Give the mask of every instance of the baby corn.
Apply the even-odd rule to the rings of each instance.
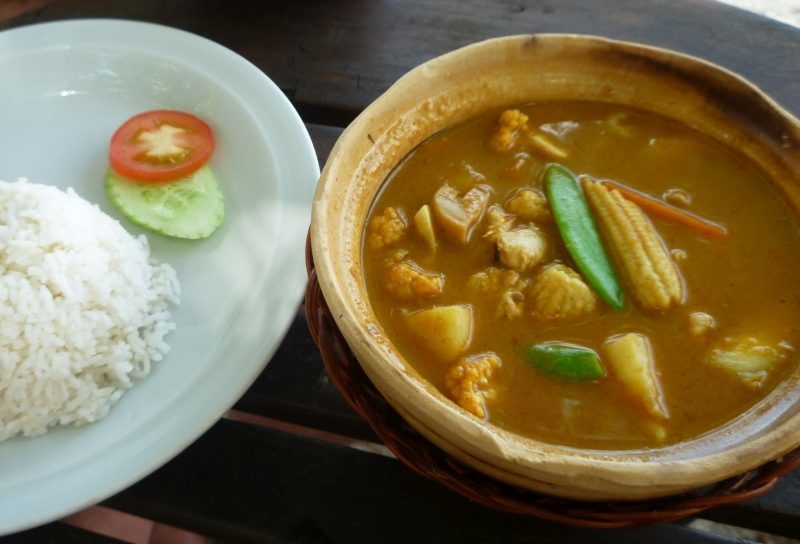
[[[530,292],[533,314],[537,318],[548,320],[553,319],[565,319],[581,317],[592,313],[598,307],[598,298],[590,288],[574,270],[564,264],[556,264],[543,269],[537,277]]]
[[[637,205],[625,199],[618,191],[584,178],[582,182],[584,189],[598,221],[605,233],[611,250],[615,254],[639,304],[646,309],[665,310],[676,304],[681,304],[683,297],[683,285],[678,271],[667,250],[652,224]]]

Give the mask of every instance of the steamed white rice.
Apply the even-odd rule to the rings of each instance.
[[[0,441],[19,434],[32,436],[44,433],[50,426],[88,423],[102,419],[135,379],[147,376],[153,362],[161,360],[168,349],[164,336],[176,326],[170,320],[169,305],[179,303],[179,285],[173,267],[152,261],[146,237],[134,238],[116,221],[69,189],[65,192],[53,187],[20,181],[12,183],[0,181]]]

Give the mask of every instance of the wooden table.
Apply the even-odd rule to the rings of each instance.
[[[260,377],[229,414],[171,462],[137,484],[102,504],[228,541],[299,543],[416,542],[614,542],[618,543],[733,542],[737,540],[700,531],[682,524],[666,524],[631,530],[590,531],[492,511],[473,504],[408,470],[378,445],[372,431],[346,405],[331,384],[299,313],[282,345]],[[793,112],[800,113],[800,31],[711,1],[573,0],[438,0],[315,0],[303,2],[256,2],[212,0],[139,0],[119,3],[98,0],[16,1],[2,6],[12,18],[0,23],[0,29],[68,18],[111,17],[157,22],[203,35],[241,54],[267,73],[287,94],[308,125],[321,165],[342,128],[404,72],[421,62],[465,44],[493,36],[538,32],[588,33],[664,46],[709,59],[748,77]],[[800,539],[800,471],[794,471],[759,501],[707,512],[705,518]],[[0,540],[7,542],[108,542],[112,540],[55,523]]]

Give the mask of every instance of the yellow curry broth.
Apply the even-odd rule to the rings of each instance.
[[[496,316],[496,300],[473,296],[466,283],[472,274],[499,264],[494,243],[485,237],[486,218],[476,226],[466,247],[450,243],[438,230],[438,249],[430,250],[411,226],[401,239],[380,250],[364,244],[365,281],[373,308],[387,334],[409,363],[447,395],[442,381],[455,362],[440,360],[409,333],[404,316],[416,310],[452,304],[472,304],[474,321],[472,341],[464,355],[494,351],[503,363],[491,380],[496,395],[486,401],[487,419],[496,425],[530,437],[583,448],[622,449],[648,447],[685,440],[725,423],[757,403],[787,375],[797,362],[794,352],[772,370],[761,388],[749,388],[734,374],[708,363],[711,351],[726,339],[753,336],[766,343],[800,346],[797,324],[800,313],[800,230],[790,206],[755,167],[717,142],[689,128],[650,114],[597,103],[544,103],[518,108],[529,116],[528,124],[569,153],[558,161],[576,173],[614,180],[659,198],[669,189],[682,189],[692,198],[688,210],[727,226],[730,233],[721,240],[709,240],[685,227],[650,217],[669,249],[685,251],[686,259],[677,263],[686,287],[685,303],[662,313],[644,312],[633,303],[627,284],[625,307],[617,312],[603,304],[593,316],[569,321],[541,322],[528,313],[514,320]],[[512,150],[500,154],[488,144],[495,132],[499,111],[444,131],[422,144],[391,174],[374,205],[370,218],[390,206],[402,209],[409,221],[445,181],[462,192],[479,183],[492,187],[491,203],[505,204],[508,194],[522,186],[542,187],[542,171],[551,160],[521,138]],[[541,374],[524,359],[525,347],[536,342],[565,341],[595,349],[600,355],[607,338],[625,332],[643,333],[650,339],[663,400],[670,416],[663,424],[667,436],[658,439],[646,414],[607,369],[605,378],[583,383],[561,381]],[[387,256],[401,248],[423,269],[444,274],[444,291],[435,297],[399,301],[384,291]],[[550,244],[547,262],[560,261],[574,267],[553,220],[537,224]],[[718,328],[699,338],[689,333],[689,313],[703,311],[715,318]],[[534,278],[541,267],[521,276]]]

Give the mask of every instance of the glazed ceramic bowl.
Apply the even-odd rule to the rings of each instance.
[[[370,379],[397,411],[423,435],[456,458],[499,480],[554,495],[587,500],[651,498],[696,489],[746,471],[782,455],[800,444],[800,375],[798,371],[760,404],[727,425],[690,441],[646,451],[590,451],[550,444],[513,434],[464,412],[421,378],[389,341],[370,306],[362,273],[362,234],[369,209],[387,175],[418,144],[440,130],[490,110],[521,103],[558,100],[598,101],[634,107],[675,119],[713,137],[753,160],[772,178],[795,208],[800,210],[800,122],[746,80],[708,62],[666,50],[594,37],[570,35],[531,35],[500,38],[474,44],[432,60],[410,71],[370,106],[343,132],[325,167],[316,192],[311,231],[313,255],[322,292],[341,331]]]

